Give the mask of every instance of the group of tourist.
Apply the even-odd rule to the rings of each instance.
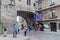
[[[34,25],[35,32],[36,31],[44,31],[44,27],[43,24],[38,24]]]
[[[29,26],[24,26],[22,23],[21,27],[21,30],[19,28],[17,28],[16,24],[13,24],[12,28],[13,34],[13,38],[17,37],[17,34],[20,34],[20,32],[22,29],[24,32],[24,36],[28,35],[27,34],[27,31],[31,31],[33,28],[33,26],[29,24],[27,25]],[[44,31],[44,27],[43,24],[37,24],[34,29],[35,29],[36,32],[36,30],[40,31]],[[6,37],[7,33],[7,27],[4,27],[4,37]]]
[[[26,34],[28,33],[26,32],[31,30],[31,26],[30,25],[26,26],[25,27],[22,23],[21,27],[21,30],[18,28],[17,29],[16,24],[13,24],[12,28],[13,34],[13,38],[17,37],[17,34],[20,34],[20,32],[22,30],[24,30],[24,36],[28,35]],[[4,37],[8,36],[7,35],[7,29],[8,31],[7,27],[4,27]]]

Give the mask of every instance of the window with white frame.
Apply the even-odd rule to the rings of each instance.
[[[18,0],[20,1],[22,0]]]
[[[15,0],[10,0],[10,5],[15,5]]]
[[[55,0],[50,0],[50,5],[54,5],[55,4]]]
[[[42,2],[38,3],[38,9],[41,9],[42,7]]]
[[[51,10],[50,15],[51,18],[54,18],[55,16],[55,9],[53,10]]]
[[[42,1],[36,1],[35,6],[36,4],[36,7],[38,10],[42,8]]]
[[[31,5],[31,0],[27,0],[27,5]]]

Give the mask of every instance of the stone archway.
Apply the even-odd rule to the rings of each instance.
[[[26,20],[27,24],[32,24],[33,23],[33,19],[34,13],[27,11],[17,11],[17,16],[21,16],[22,17]]]

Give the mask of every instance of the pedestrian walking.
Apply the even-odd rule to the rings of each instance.
[[[13,38],[17,37],[17,28],[15,24],[13,26]]]
[[[27,34],[27,31],[28,29],[25,25],[24,36],[28,35]]]
[[[41,31],[44,31],[44,27],[42,23],[41,26],[42,24]]]
[[[21,30],[23,30],[24,29],[24,25],[22,24],[21,26]]]
[[[7,35],[7,29],[8,28],[4,27],[4,37],[8,36]]]
[[[29,23],[28,27],[29,32],[32,28],[30,24]]]

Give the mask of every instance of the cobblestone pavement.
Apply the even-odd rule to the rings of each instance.
[[[32,31],[29,33],[30,39],[31,40],[60,40],[60,34],[54,34],[57,32],[49,32],[43,31],[45,32],[36,31],[38,32]]]
[[[29,38],[31,39],[29,40],[60,40],[60,34],[54,34],[58,32],[51,32],[43,31],[45,32],[37,31],[30,31],[29,33],[28,31],[26,38],[25,36],[21,34],[16,37],[18,38],[13,38],[11,34],[8,34],[7,37],[3,37],[3,35],[0,35],[0,40],[25,40]]]
[[[0,40],[25,40],[29,39],[29,36],[26,36],[26,37],[22,35],[17,35],[16,39],[15,37],[14,39],[11,34],[8,34],[7,37],[5,37],[2,35],[0,35]]]

